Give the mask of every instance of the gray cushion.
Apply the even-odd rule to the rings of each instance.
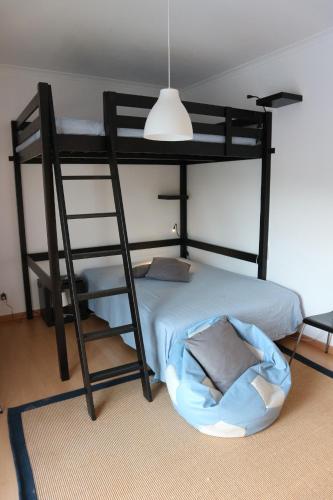
[[[203,331],[196,334],[186,341],[187,348],[204,369],[215,385],[224,394],[228,389],[249,367],[258,363],[257,359],[239,336],[233,327],[228,321],[225,316],[217,322]]]
[[[133,274],[134,278],[144,278],[146,275],[150,267],[151,263],[141,263],[143,264],[138,264],[134,266],[133,267]]]
[[[190,264],[186,262],[179,260],[175,258],[169,258],[157,257],[153,259],[148,272],[145,278],[166,281],[171,281],[186,282],[190,281],[189,268],[190,270]]]

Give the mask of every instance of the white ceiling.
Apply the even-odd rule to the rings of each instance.
[[[128,80],[161,84],[166,83],[166,12],[167,0],[0,0],[0,63],[19,65]],[[172,84],[181,88],[303,39],[333,26],[333,0],[171,0],[172,12]]]

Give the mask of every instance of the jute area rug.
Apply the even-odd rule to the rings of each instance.
[[[294,360],[293,367],[293,387],[278,421],[268,429],[256,435],[245,438],[223,439],[203,435],[188,425],[173,409],[165,384],[154,385],[154,401],[150,404],[143,398],[140,381],[136,380],[97,391],[94,395],[99,416],[94,423],[87,416],[84,396],[78,391],[10,410],[9,419],[11,438],[22,498],[45,500],[202,500],[244,499],[263,500],[333,499],[333,380]]]

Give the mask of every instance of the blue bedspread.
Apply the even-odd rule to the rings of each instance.
[[[199,263],[192,262],[191,271],[191,282],[181,283],[141,279],[136,279],[136,287],[146,354],[148,364],[154,371],[157,379],[165,381],[165,371],[171,347],[179,335],[191,324],[216,315],[227,315],[257,326],[274,341],[296,331],[302,320],[300,301],[296,293],[272,282],[260,280]],[[127,295],[89,300],[89,307],[98,316],[107,321],[113,327],[131,322]],[[90,291],[112,288],[124,284],[123,266],[109,266],[100,268],[87,269],[82,274],[87,281]],[[123,334],[124,342],[135,348],[133,334]]]

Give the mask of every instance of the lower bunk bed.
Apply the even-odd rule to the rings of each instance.
[[[192,261],[190,282],[161,281],[144,278],[136,279],[136,288],[147,362],[155,374],[155,380],[166,382],[173,405],[180,415],[191,425],[204,434],[219,437],[244,437],[258,432],[268,427],[278,418],[291,386],[291,377],[288,363],[274,342],[296,331],[302,320],[300,301],[296,293],[274,283],[238,274]],[[125,295],[89,300],[89,307],[95,314],[109,323],[112,328],[130,322],[129,303]],[[100,268],[88,269],[83,273],[90,291],[119,287],[124,284],[123,266],[109,266]],[[221,360],[224,356],[227,375],[230,370],[238,373],[226,390],[220,388],[209,374],[213,359],[217,360],[218,371],[222,378]],[[187,348],[193,339],[206,334],[211,347],[206,350],[206,366]],[[217,344],[211,343],[214,329],[223,334],[229,346],[234,335],[237,339],[233,347],[217,351]],[[246,350],[245,356],[253,359],[240,371],[241,350]],[[126,344],[135,348],[133,333],[127,333],[122,335]]]
[[[191,280],[187,283],[152,280],[143,278],[135,280],[136,289],[147,362],[154,372],[156,379],[165,382],[165,371],[171,347],[179,335],[192,324],[212,317],[226,315],[256,326],[272,340],[277,341],[295,332],[302,321],[300,299],[296,293],[273,282],[261,280],[228,271],[201,263],[191,261]],[[114,327],[130,323],[129,301],[125,295],[119,295],[90,300],[89,307],[94,313]],[[108,266],[86,269],[83,273],[90,292],[124,285],[123,266]],[[123,334],[124,342],[135,349],[135,345],[132,333]]]

